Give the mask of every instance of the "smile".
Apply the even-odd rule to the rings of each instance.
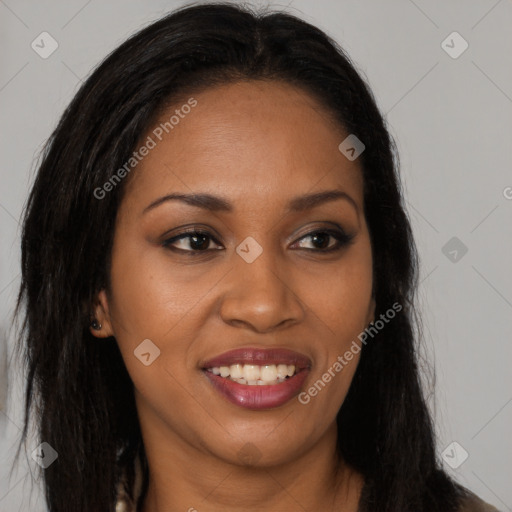
[[[223,378],[227,378],[240,384],[249,385],[272,385],[283,382],[288,378],[294,376],[296,368],[295,365],[276,364],[259,366],[251,364],[233,364],[235,365],[208,368],[208,371]]]
[[[253,349],[249,348],[230,351],[212,359],[202,365],[202,370],[215,390],[219,392],[221,396],[233,404],[250,409],[267,409],[280,406],[288,402],[299,393],[312,365],[310,359],[299,353],[283,349]]]

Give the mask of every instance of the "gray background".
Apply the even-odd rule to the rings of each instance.
[[[512,0],[447,1],[399,0],[380,2],[365,0],[293,0],[286,4],[273,4],[323,28],[345,48],[369,82],[397,140],[400,153],[407,204],[421,256],[421,304],[424,321],[424,357],[436,365],[436,391],[428,397],[435,418],[440,456],[443,452],[447,470],[469,488],[503,511],[512,509],[512,443],[510,433],[512,414],[512,381],[510,369],[512,350],[512,250],[511,235],[512,203],[512,65]],[[22,374],[11,364],[7,373],[14,335],[7,330],[19,281],[19,218],[33,176],[38,153],[83,78],[108,53],[134,31],[184,2],[156,0],[147,1],[49,0],[0,0],[0,106],[1,110],[0,277],[0,512],[45,510],[37,483],[30,494],[31,475],[37,478],[36,463],[30,458],[9,476],[10,463],[21,424]],[[51,56],[43,60],[30,46],[43,30],[49,32],[60,46]],[[455,30],[469,43],[469,48],[455,59],[442,48],[442,42]],[[461,50],[461,41],[452,37],[447,40],[451,53]],[[460,461],[463,448],[470,456],[456,468],[449,467]],[[252,5],[269,5],[259,0]],[[469,250],[463,256],[462,243]]]

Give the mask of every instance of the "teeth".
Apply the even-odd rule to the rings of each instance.
[[[287,365],[283,364],[279,364],[277,367],[277,374],[278,378],[282,378],[282,379],[286,378],[288,370],[287,367]]]
[[[287,377],[292,377],[295,373],[295,365],[288,365],[284,364],[274,365],[276,364],[258,366],[253,364],[234,364],[228,367],[227,366],[208,368],[211,373],[230,379],[241,384],[252,385],[270,385],[284,382]]]
[[[231,365],[230,368],[229,375],[234,379],[239,379],[244,377],[243,369],[243,365],[239,364],[234,364],[236,365]]]
[[[274,381],[277,379],[277,373],[276,366],[274,365],[266,365],[261,367],[260,372],[260,379],[265,382],[269,382]]]
[[[258,366],[256,365],[245,364],[243,367],[243,378],[247,380],[249,382],[258,380],[260,377],[260,370]]]

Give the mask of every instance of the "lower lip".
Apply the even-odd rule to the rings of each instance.
[[[202,370],[214,386],[227,400],[236,405],[249,409],[268,409],[278,407],[288,402],[298,394],[310,370],[306,368],[297,373],[293,377],[287,378],[284,382],[272,385],[244,385],[231,380],[231,379],[218,376],[207,370]]]

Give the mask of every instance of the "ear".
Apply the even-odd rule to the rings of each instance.
[[[93,309],[94,318],[101,328],[96,329],[91,326],[89,328],[93,336],[100,338],[106,338],[114,335],[109,310],[109,305],[107,295],[103,288],[97,295]]]

